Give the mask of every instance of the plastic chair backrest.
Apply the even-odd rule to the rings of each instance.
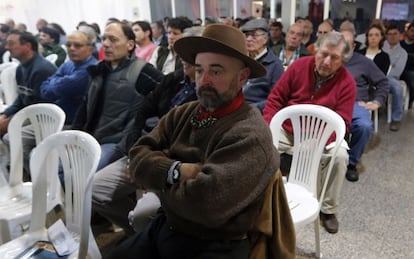
[[[22,128],[29,122],[33,127],[35,137],[36,145],[40,143],[45,137],[62,130],[66,118],[64,111],[57,105],[49,103],[38,103],[26,107],[22,109],[13,116],[8,127],[8,131],[10,142],[10,172],[9,185],[14,186],[22,183],[23,169],[23,159],[22,136]]]
[[[9,105],[13,103],[17,97],[17,86],[16,75],[16,71],[18,64],[14,62],[10,62],[8,66],[1,72],[0,77],[1,87],[1,91],[4,95],[4,104],[5,104]]]
[[[345,124],[342,118],[335,112],[326,107],[310,104],[299,104],[286,107],[278,112],[272,119],[270,125],[275,146],[278,148],[280,131],[282,125],[285,120],[290,119],[293,129],[294,147],[292,161],[288,182],[302,186],[314,195],[318,199],[317,184],[317,180],[318,170],[324,149],[330,136],[335,132],[337,141],[333,155],[334,157],[345,135]],[[328,170],[328,174],[325,179],[329,179],[329,175],[333,166],[333,159],[330,159]],[[327,181],[325,181],[322,191],[319,197],[321,201],[326,188]]]
[[[10,59],[10,57],[11,55],[9,50],[6,50],[3,54],[2,59],[3,63],[11,62]]]
[[[33,232],[45,228],[46,216],[46,195],[47,175],[54,174],[58,174],[57,158],[59,158],[63,167],[65,183],[65,203],[64,207],[66,223],[68,230],[80,236],[80,245],[78,254],[78,258],[86,258],[88,253],[89,241],[92,238],[90,229],[92,184],[93,178],[97,168],[101,151],[99,143],[89,134],[81,131],[73,130],[69,130],[56,133],[44,139],[34,150],[30,162],[30,166],[32,174],[33,192],[33,200],[32,217],[29,232]]]
[[[56,62],[58,58],[58,55],[56,54],[51,54],[47,56],[44,58],[53,64],[56,65]]]

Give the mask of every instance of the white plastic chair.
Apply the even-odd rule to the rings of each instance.
[[[27,225],[30,219],[32,203],[32,182],[23,182],[23,167],[22,128],[28,120],[33,127],[35,136],[36,144],[38,144],[46,137],[62,129],[65,121],[65,114],[63,110],[55,104],[45,103],[40,103],[28,106],[16,113],[12,118],[8,127],[8,131],[10,142],[10,171],[8,185],[0,187],[0,244],[15,238],[23,233],[27,229]],[[62,204],[61,187],[57,176],[51,176],[49,179],[48,197],[47,201],[48,205],[48,211],[52,210],[56,205]]]
[[[316,255],[319,259],[320,256],[319,221],[319,215],[328,180],[323,182],[318,190],[318,173],[321,159],[329,138],[334,132],[336,135],[336,141],[333,145],[333,149],[325,179],[329,179],[337,152],[345,136],[345,124],[342,118],[335,112],[323,106],[308,104],[299,104],[286,107],[278,112],[272,119],[270,125],[272,133],[274,145],[278,148],[280,136],[280,131],[285,120],[289,120],[292,122],[294,143],[292,163],[288,179],[285,188],[292,217],[296,230],[312,222],[314,223]]]
[[[3,70],[0,75],[0,79],[1,85],[0,90],[2,94],[4,97],[3,104],[8,105],[12,104],[15,100],[17,97],[17,86],[16,75],[16,71],[18,64],[14,62],[10,62]]]
[[[58,175],[57,158],[59,157],[63,168],[65,181],[65,205],[64,207],[66,226],[72,236],[79,245],[78,250],[69,256],[69,258],[102,258],[90,227],[92,186],[92,182],[100,157],[101,149],[97,141],[90,135],[81,131],[69,130],[56,133],[48,137],[34,149],[30,164],[33,180],[33,204],[30,228],[28,232],[14,240],[0,246],[0,253],[2,258],[13,258],[31,245],[40,240],[49,240],[46,225],[46,215],[47,208],[46,195],[47,175]]]
[[[58,58],[58,55],[56,54],[51,54],[47,56],[44,58],[53,64],[56,65],[56,62]]]
[[[3,63],[7,63],[10,62],[10,58],[11,54],[9,50],[7,50],[3,53],[2,58]]]

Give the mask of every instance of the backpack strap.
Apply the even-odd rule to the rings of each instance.
[[[143,67],[148,63],[142,59],[137,57],[133,63],[129,66],[128,71],[126,77],[129,83],[134,86],[140,74]]]

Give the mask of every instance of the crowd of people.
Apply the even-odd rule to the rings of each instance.
[[[7,51],[11,56],[6,60],[1,58],[0,63],[20,62],[16,69],[17,99],[0,113],[0,133],[3,141],[8,144],[7,127],[14,114],[26,106],[43,101],[58,104],[66,113],[65,129],[76,129],[88,132],[100,142],[102,153],[93,185],[93,212],[122,228],[126,238],[111,254],[103,256],[110,258],[162,258],[171,257],[247,258],[254,249],[250,242],[269,186],[277,186],[276,215],[280,240],[267,242],[277,258],[295,258],[295,236],[281,176],[288,175],[293,145],[291,126],[286,122],[281,129],[280,146],[274,147],[268,124],[277,112],[287,106],[303,103],[323,105],[338,113],[345,121],[347,132],[346,143],[337,154],[320,212],[321,225],[331,234],[339,231],[340,196],[344,179],[354,182],[359,180],[358,164],[372,135],[373,125],[371,113],[387,105],[388,95],[392,97],[390,131],[399,131],[403,117],[403,93],[400,79],[405,81],[411,93],[410,105],[414,95],[414,21],[403,30],[396,23],[373,20],[360,42],[352,21],[345,20],[337,29],[329,19],[320,22],[314,34],[312,22],[306,18],[299,18],[285,30],[281,22],[260,18],[242,20],[205,18],[193,21],[185,17],[175,17],[153,22],[143,21],[132,22],[109,18],[101,34],[99,25],[82,22],[67,35],[59,24],[40,19],[37,23],[38,35],[27,32],[24,25],[16,26],[11,19],[0,25],[0,57]],[[35,143],[31,125],[24,127],[24,164],[25,178],[30,179],[29,157]],[[327,163],[321,161],[320,175],[325,177]],[[53,53],[58,57],[52,61],[45,59]]]

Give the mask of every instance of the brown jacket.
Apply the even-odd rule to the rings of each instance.
[[[271,181],[266,190],[265,198],[261,212],[254,226],[254,230],[248,235],[251,246],[251,251],[249,259],[286,259],[295,258],[296,241],[294,225],[291,217],[286,195],[283,184],[282,177],[279,169],[271,180]]]

